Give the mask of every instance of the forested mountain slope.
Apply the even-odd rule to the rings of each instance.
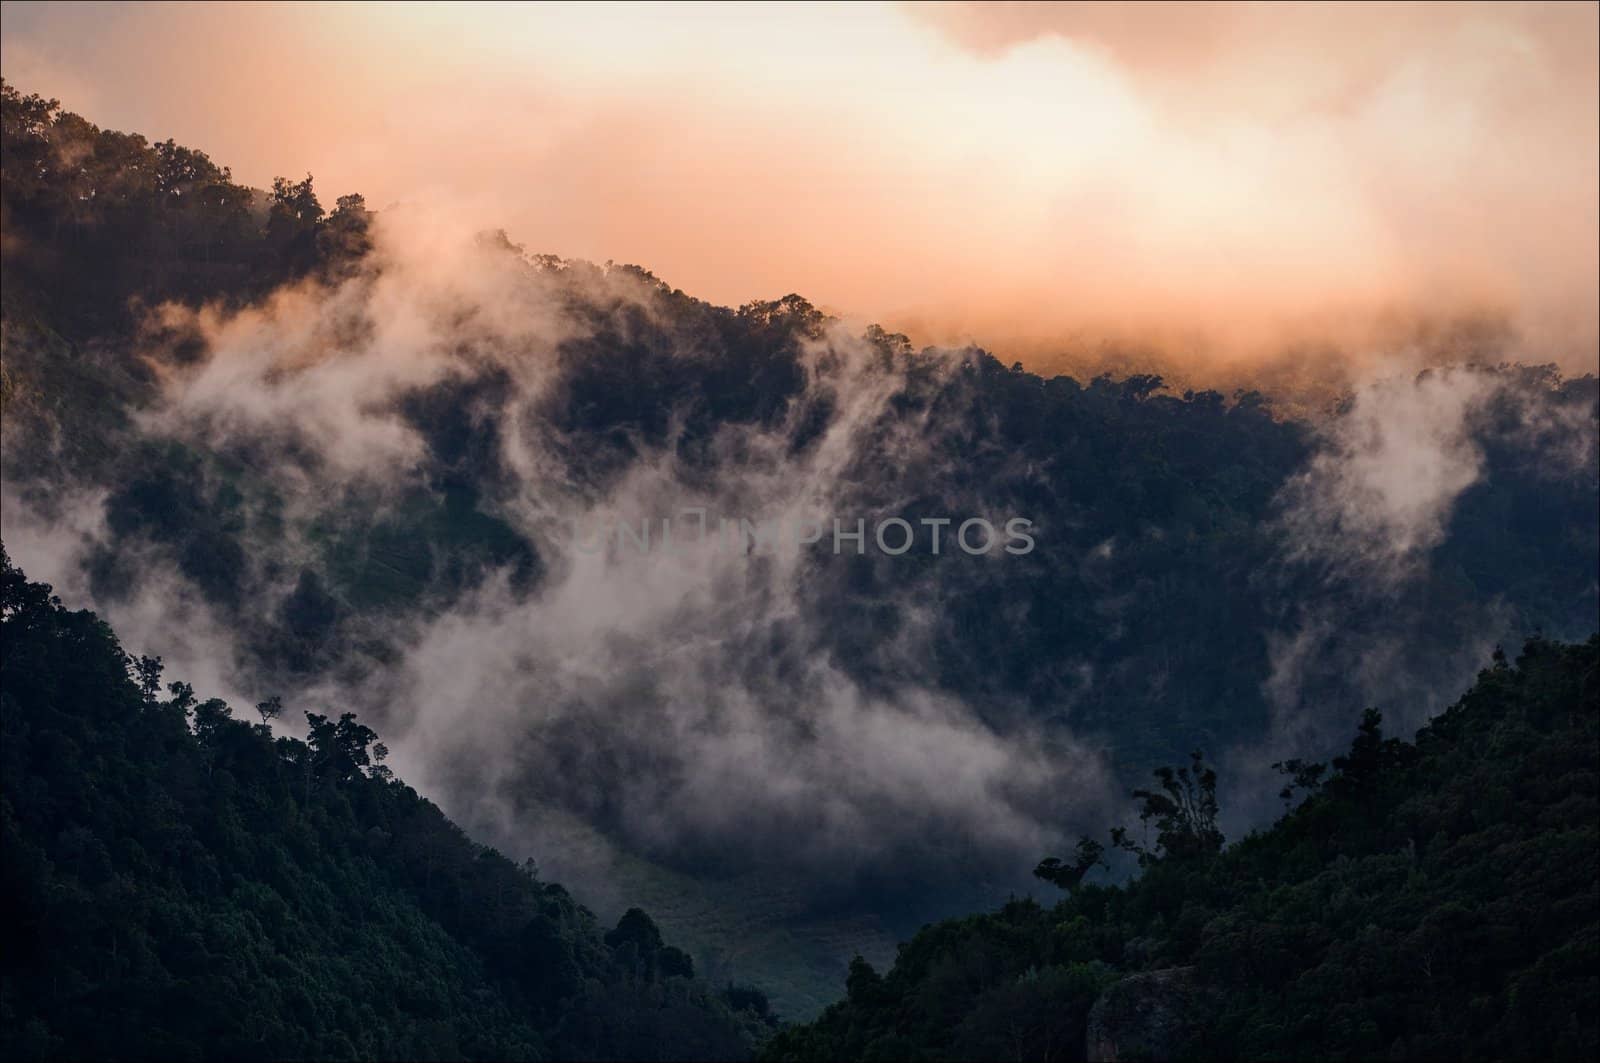
[[[412,345],[368,351],[386,281],[407,265],[372,251],[373,214],[356,195],[325,212],[309,179],[254,193],[199,151],[108,130],[6,86],[5,477],[14,495],[51,517],[64,488],[87,490],[101,519],[76,555],[98,600],[126,598],[140,563],[170,566],[236,634],[237,668],[305,677],[386,660],[412,632],[376,620],[440,613],[497,571],[532,598],[566,574],[550,533],[551,512],[592,514],[647,472],[686,502],[727,502],[723,517],[762,516],[753,477],[827,475],[823,499],[842,515],[1026,514],[1039,530],[1039,549],[1007,564],[956,565],[916,553],[806,564],[796,594],[801,623],[779,633],[767,615],[748,618],[782,647],[829,656],[867,688],[907,679],[974,702],[996,728],[1016,707],[1099,737],[1139,772],[1189,749],[1257,734],[1267,725],[1275,637],[1292,635],[1306,605],[1325,603],[1343,632],[1437,640],[1442,648],[1484,637],[1483,625],[1582,637],[1600,599],[1595,481],[1582,449],[1592,438],[1598,392],[1594,377],[1565,380],[1550,367],[1476,366],[1470,379],[1483,393],[1460,442],[1481,467],[1447,511],[1427,562],[1378,594],[1339,564],[1286,564],[1313,544],[1286,491],[1318,448],[1314,426],[1277,418],[1261,393],[1164,395],[1160,377],[1042,379],[980,351],[919,350],[879,328],[846,345],[823,314],[796,295],[730,309],[695,300],[640,269],[529,255],[496,233],[463,262],[493,277],[503,307],[452,291],[430,333],[426,370],[369,380],[355,363],[348,383],[371,387],[345,414],[409,441],[393,462],[343,470],[321,424],[299,416],[284,386],[318,387],[318,364],[418,358]],[[247,307],[288,282],[302,285],[324,320],[284,338],[265,328],[248,337],[255,345],[294,344],[256,379],[208,319],[181,307]],[[188,371],[224,367],[273,413],[172,403]],[[1338,661],[1303,676],[1305,704],[1351,696],[1347,658],[1373,646],[1337,644]],[[481,320],[495,313],[560,320],[555,336]],[[822,471],[809,464],[834,430],[850,429],[846,452]],[[306,312],[292,301],[267,306],[269,320]],[[885,652],[896,636],[916,639],[916,654]],[[931,623],[915,615],[928,600],[939,604]],[[1368,493],[1384,484],[1331,484]]]
[[[886,975],[858,961],[850,972],[846,998],[811,1024],[785,1030],[766,1050],[770,1059],[1082,1059],[1086,1046],[1095,1058],[1191,1058],[1584,1059],[1600,1046],[1600,719],[1600,635],[1579,646],[1532,640],[1513,663],[1499,655],[1462,699],[1407,742],[1382,736],[1380,715],[1368,712],[1349,751],[1331,765],[1287,764],[1291,793],[1312,793],[1275,825],[1218,851],[1212,779],[1200,764],[1140,795],[1145,831],[1121,835],[1143,867],[1125,887],[1094,884],[1096,847],[1081,847],[1077,864],[1046,863],[1039,872],[1070,890],[1056,905],[1017,900],[996,912],[930,925],[904,946]]]
[[[310,176],[249,190],[199,150],[109,130],[7,84],[3,100],[0,522],[19,562],[116,623],[123,638],[250,704],[268,696],[355,712],[424,772],[407,774],[476,836],[538,860],[610,916],[644,905],[717,974],[759,977],[787,1016],[815,1013],[855,950],[883,949],[932,918],[991,904],[1024,885],[1039,852],[1103,821],[1121,788],[1193,749],[1328,756],[1369,703],[1406,734],[1456,694],[1495,641],[1587,637],[1600,601],[1600,498],[1593,463],[1599,387],[1478,342],[1427,352],[1432,371],[1397,373],[1309,423],[1284,416],[1262,392],[1173,391],[1152,375],[1043,378],[977,349],[916,349],[903,335],[835,320],[798,295],[716,307],[635,267],[530,253],[500,233],[456,232],[415,205],[374,210],[352,193],[325,207]],[[638,525],[692,507],[721,519],[865,521],[982,517],[1031,519],[1038,546],[1025,556],[910,551],[581,555],[561,540],[568,521]],[[1229,806],[1258,823],[1259,804]]]
[[[90,612],[70,612],[5,560],[0,593],[0,903],[0,1057],[171,1059],[742,1058],[766,1023],[764,998],[750,990],[721,997],[693,978],[692,962],[635,909],[609,930],[560,886],[476,843],[382,765],[384,746],[353,717],[311,715],[305,742],[242,719],[178,681],[161,687],[159,661],[126,659],[113,633]]]

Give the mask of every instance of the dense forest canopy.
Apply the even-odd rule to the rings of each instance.
[[[0,806],[7,919],[0,983],[0,1049],[7,1057],[262,1058],[529,1058],[736,1057],[773,1030],[764,994],[749,987],[711,993],[645,914],[632,908],[607,932],[560,887],[467,837],[383,766],[384,745],[349,713],[335,721],[307,711],[307,739],[273,736],[280,699],[258,705],[261,724],[233,719],[229,705],[163,679],[160,660],[129,657],[93,613],[69,611],[0,555]],[[1381,714],[1369,711],[1347,753],[1326,765],[1280,764],[1297,807],[1271,829],[1223,850],[1216,826],[1216,774],[1202,763],[1157,773],[1159,787],[1140,791],[1144,841],[1116,828],[1108,840],[1139,855],[1140,877],[1126,886],[1098,884],[1103,846],[1084,838],[1075,869],[1047,859],[1035,873],[1068,891],[1055,906],[1015,900],[997,912],[924,928],[884,976],[858,958],[843,1002],[767,1041],[768,1059],[1079,1058],[1088,1050],[1239,1057],[1588,1058],[1600,1042],[1592,1000],[1600,987],[1600,773],[1600,635],[1581,646],[1531,641],[1513,663],[1501,653],[1458,703],[1408,742],[1383,736]]]
[[[1589,636],[1600,599],[1595,378],[1565,379],[1550,366],[1453,364],[1373,383],[1312,422],[1285,415],[1270,393],[1171,390],[1155,375],[1041,378],[978,349],[917,349],[901,335],[833,320],[797,294],[725,308],[690,297],[640,267],[531,254],[503,233],[445,233],[421,208],[372,209],[354,192],[325,203],[310,175],[249,190],[200,151],[108,130],[6,84],[1,109],[5,540],[20,562],[117,623],[128,644],[207,676],[239,704],[280,703],[381,731],[408,776],[476,835],[539,860],[612,917],[642,902],[712,976],[757,977],[786,1015],[815,1014],[858,949],[878,959],[924,922],[1037,886],[1027,873],[1047,851],[1066,855],[1057,877],[1075,872],[1071,840],[1119,817],[1124,790],[1203,747],[1220,768],[1219,829],[1235,835],[1278,812],[1271,762],[1328,760],[1369,704],[1404,736],[1456,696],[1496,642]],[[692,506],[733,517],[1025,515],[1037,528],[1038,549],[995,561],[918,553],[587,560],[561,548],[553,530],[570,518],[635,521]]]
[[[1500,652],[1466,695],[1407,742],[1383,734],[1381,714],[1369,710],[1347,752],[1327,765],[1283,764],[1297,807],[1273,826],[1222,850],[1215,828],[1211,769],[1163,769],[1153,790],[1141,791],[1141,819],[1158,827],[1148,849],[1116,829],[1110,840],[1139,849],[1141,874],[1123,887],[1099,882],[1099,843],[1086,838],[1074,874],[1053,859],[1039,873],[1067,891],[1054,905],[1016,899],[996,912],[930,925],[905,944],[886,975],[859,960],[850,968],[846,998],[812,1023],[784,1030],[765,1048],[768,1059],[1054,1059],[1205,1058],[1584,1059],[1600,1051],[1600,874],[1600,640],[1599,635],[1581,646],[1531,640],[1513,662]]]
[[[0,551],[0,804],[6,917],[0,949],[0,1055],[5,1058],[360,1059],[741,1058],[770,1021],[760,992],[732,986],[720,993],[695,980],[692,960],[634,908],[608,930],[561,886],[468,837],[384,765],[386,748],[352,713],[333,719],[307,710],[305,739],[285,736],[287,705],[275,698],[236,719],[230,705],[163,676],[159,659],[130,657],[94,613],[66,611],[48,586],[30,582]]]

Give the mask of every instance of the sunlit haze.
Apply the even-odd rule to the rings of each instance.
[[[1600,633],[1600,3],[0,3],[0,1059],[960,1060],[1600,1058]]]
[[[1085,335],[1155,335],[1193,345],[1244,346],[1380,314],[1505,314],[1571,366],[1593,364],[1597,281],[1596,7],[1592,4],[1391,8],[1382,13],[1334,7],[749,6],[138,6],[6,4],[5,74],[111,126],[202,146],[253,185],[310,171],[326,195],[361,190],[374,205],[444,199],[538,251],[639,263],[693,294],[730,304],[797,291],[827,307],[947,341],[968,339],[1029,355]]]

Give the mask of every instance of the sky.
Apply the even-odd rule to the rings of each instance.
[[[162,397],[134,429],[202,453],[261,440],[255,472],[274,498],[270,541],[251,542],[252,600],[283,603],[341,509],[332,499],[400,498],[425,449],[401,398],[464,373],[507,380],[499,461],[515,484],[497,516],[534,542],[554,517],[630,519],[687,505],[759,518],[846,512],[866,468],[890,485],[918,462],[938,463],[965,410],[901,439],[877,430],[901,387],[855,325],[873,319],[927,342],[977,343],[1034,367],[1103,340],[1151,346],[1202,379],[1228,359],[1259,380],[1268,358],[1392,367],[1418,335],[1484,320],[1506,356],[1594,371],[1600,277],[1600,119],[1597,5],[609,5],[4,5],[0,61],[6,79],[107,126],[200,147],[250,185],[313,173],[324,204],[359,190],[376,209],[376,270],[338,287],[292,284],[254,307],[163,307],[159,336],[203,336],[209,357],[179,362],[154,350]],[[597,892],[620,873],[567,836],[565,820],[524,814],[524,786],[639,854],[780,850],[820,897],[861,868],[906,882],[907,852],[949,868],[944,838],[974,839],[993,866],[1017,870],[1122,805],[1094,735],[1051,734],[952,697],[937,676],[938,596],[916,582],[882,592],[902,619],[871,650],[870,684],[833,661],[811,572],[787,556],[753,568],[743,555],[566,556],[551,546],[536,594],[491,579],[440,613],[372,619],[399,650],[383,670],[333,669],[308,691],[268,689],[247,657],[250,637],[151,547],[133,594],[96,599],[89,562],[114,544],[103,488],[50,491],[40,503],[5,483],[2,532],[14,558],[202,690],[247,706],[272,692],[360,710],[392,742],[396,768],[478,832]],[[535,252],[640,264],[693,295],[730,306],[796,292],[850,319],[801,352],[812,397],[786,416],[835,410],[818,446],[793,447],[795,423],[726,425],[717,477],[687,473],[665,451],[647,451],[616,483],[586,494],[564,470],[577,440],[539,431],[563,338],[584,333],[556,274],[529,273],[459,235],[494,226]],[[1447,533],[1458,500],[1489,474],[1476,431],[1508,401],[1505,379],[1466,369],[1357,381],[1343,414],[1319,426],[1315,454],[1279,497],[1292,560],[1321,566],[1375,596],[1397,595]],[[1261,764],[1306,749],[1340,718],[1305,696],[1329,675],[1347,676],[1362,700],[1430,706],[1468,681],[1499,637],[1498,603],[1452,621],[1479,632],[1453,655],[1406,655],[1412,612],[1396,608],[1377,629],[1345,630],[1344,597],[1269,610],[1271,732],[1233,760]],[[1517,410],[1542,474],[1593,474],[1594,426]],[[650,306],[652,295],[625,272],[573,271],[604,305]],[[1018,450],[997,484],[1032,481],[1036,455]],[[1120,626],[1123,589],[1085,607]],[[1243,786],[1271,795],[1282,782],[1246,774]],[[948,351],[932,362],[951,374],[969,362]],[[1111,558],[1113,537],[1070,566]]]
[[[974,342],[1030,359],[1103,337],[1240,357],[1314,339],[1345,348],[1397,342],[1395,322],[1485,317],[1507,322],[1523,344],[1516,356],[1593,369],[1600,274],[1600,124],[1597,5],[636,5],[5,5],[0,70],[19,88],[55,97],[99,124],[201,147],[251,185],[311,172],[324,201],[358,190],[374,205],[448,202],[467,223],[503,228],[532,251],[641,264],[687,292],[726,305],[798,292],[832,311],[910,331],[919,341]]]

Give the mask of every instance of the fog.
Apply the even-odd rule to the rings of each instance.
[[[1013,5],[679,7],[295,6],[103,8],[6,4],[5,76],[102,122],[204,147],[251,184],[311,170],[326,193],[362,191],[371,203],[445,202],[543,252],[640,263],[696,295],[730,305],[796,291],[837,312],[907,330],[920,342],[974,342],[1042,369],[1096,364],[1132,346],[1181,374],[1244,363],[1370,364],[1375,353],[1440,335],[1462,321],[1495,323],[1528,358],[1582,371],[1596,366],[1597,217],[1597,24],[1594,4],[1321,6]]]
[[[159,550],[142,553],[132,595],[95,594],[92,553],[117,541],[105,524],[105,490],[25,497],[8,484],[3,535],[16,560],[71,601],[95,604],[136,651],[163,655],[169,672],[245,707],[282,692],[294,711],[357,711],[384,735],[398,773],[493,840],[583,884],[615,888],[591,850],[615,844],[673,864],[728,874],[777,866],[804,877],[812,904],[959,856],[977,885],[996,875],[1012,883],[1074,823],[1098,823],[1117,801],[1105,758],[1066,733],[1044,734],[1019,707],[1003,727],[938,687],[926,637],[939,612],[912,584],[894,592],[908,622],[861,652],[898,681],[867,686],[821,649],[830,619],[817,608],[800,546],[779,535],[756,556],[714,535],[719,517],[784,528],[841,515],[853,527],[862,460],[893,490],[893,470],[912,460],[936,460],[940,434],[917,422],[891,438],[873,429],[904,380],[843,323],[826,323],[802,352],[805,393],[774,426],[724,424],[711,443],[715,477],[684,465],[679,447],[647,448],[615,478],[584,475],[598,459],[548,418],[546,399],[567,406],[557,348],[606,324],[656,316],[660,290],[633,272],[533,263],[496,242],[474,239],[451,210],[399,209],[376,217],[374,255],[360,274],[331,288],[308,279],[241,311],[160,307],[149,336],[204,347],[203,358],[181,358],[157,341],[141,353],[160,380],[160,399],[138,416],[139,434],[239,456],[279,507],[243,519],[279,530],[249,537],[251,597],[270,616],[344,524],[379,525],[415,483],[427,446],[401,401],[416,389],[460,380],[503,381],[469,416],[493,420],[497,445],[473,472],[504,483],[487,507],[537,547],[543,577],[533,594],[500,571],[458,599],[398,615],[360,614],[327,670],[299,677],[263,662],[246,618],[229,628]],[[706,512],[714,533],[667,550],[594,549],[569,532],[681,517],[687,509]],[[819,439],[798,453],[794,444],[820,398],[832,412]],[[1004,563],[1005,554],[977,559],[946,545],[950,564]],[[956,371],[968,354],[950,350],[938,372]],[[573,821],[595,832],[573,850]],[[974,500],[972,514],[1004,518]],[[687,341],[671,357],[699,357]]]
[[[4,482],[1,530],[12,558],[201,691],[246,707],[274,693],[299,712],[356,711],[382,733],[396,770],[476,835],[540,863],[604,911],[637,902],[637,857],[708,880],[753,872],[783,882],[794,911],[955,905],[943,887],[1004,896],[1039,858],[1129,816],[1116,738],[1077,725],[1071,691],[954,694],[939,672],[949,582],[879,580],[865,603],[819,580],[798,549],[581,550],[560,531],[704,513],[777,525],[903,512],[918,489],[971,483],[948,465],[975,409],[886,416],[907,393],[908,360],[887,359],[863,327],[875,321],[929,343],[917,370],[945,382],[978,360],[970,342],[1039,370],[1162,372],[1173,387],[1266,389],[1284,414],[1312,413],[1306,462],[1278,491],[1267,532],[1279,551],[1252,579],[1264,606],[1266,732],[1221,750],[1231,837],[1274,813],[1272,759],[1337,750],[1364,698],[1406,733],[1458,696],[1507,630],[1509,607],[1489,597],[1429,617],[1421,586],[1462,502],[1488,478],[1487,446],[1511,438],[1536,459],[1527,477],[1595,477],[1593,405],[1560,404],[1472,361],[1596,366],[1596,10],[1594,6],[919,6],[720,8],[41,7],[6,3],[5,77],[100,122],[198,146],[253,185],[311,170],[323,201],[357,190],[375,207],[372,256],[338,284],[305,279],[247,307],[155,307],[131,360],[154,381],[124,441],[178,443],[226,464],[243,485],[244,608],[206,600],[173,551],[107,524],[112,485]],[[478,515],[502,522],[538,555],[449,588],[436,569],[414,602],[350,608],[315,668],[289,669],[262,652],[261,638],[332,555],[439,503],[438,448],[413,403],[459,415]],[[662,439],[574,428],[573,357],[643,348],[690,367],[707,352],[664,308],[676,289],[721,305],[797,292],[833,313],[801,331],[797,392],[740,375],[729,390],[780,400],[770,417],[725,417],[694,439],[658,378],[608,377],[606,394],[661,415]],[[1096,599],[1070,603],[1118,642],[1139,575],[1116,562],[1168,531],[1136,512],[1097,546],[1050,556]],[[1039,453],[998,456],[998,476],[1070,494]],[[1004,524],[988,483],[939,501]],[[1038,669],[1076,670],[1079,694],[1108,678],[1065,654]],[[138,578],[119,588],[95,583],[106,553]],[[993,624],[1027,624],[1025,602],[995,601]],[[1154,660],[1122,647],[1099,663],[1134,670]],[[1167,672],[1138,688],[1165,709]],[[549,261],[480,235],[499,228]],[[1010,563],[950,553],[941,566]],[[1446,651],[1412,655],[1420,633]]]

